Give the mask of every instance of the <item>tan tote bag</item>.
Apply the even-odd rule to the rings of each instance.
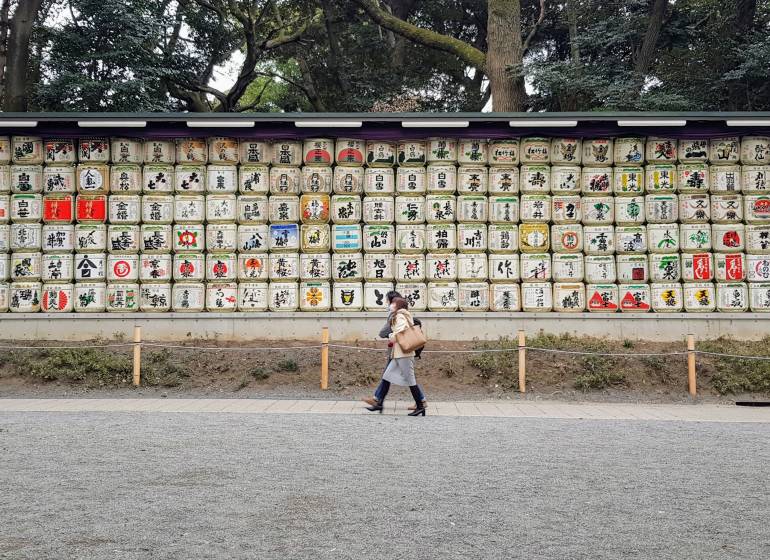
[[[416,326],[410,319],[408,328],[400,332],[395,335],[396,340],[403,352],[408,353],[412,352],[417,349],[423,347],[427,342],[427,338],[420,327]]]

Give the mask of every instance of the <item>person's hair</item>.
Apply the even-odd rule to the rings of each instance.
[[[396,304],[395,305],[395,311],[396,311],[403,309],[408,309],[409,302],[404,298],[402,297],[397,297],[395,298],[394,298],[392,303]]]
[[[403,297],[398,291],[392,290],[388,292],[387,291],[386,298],[389,303],[392,303],[395,298],[401,298]]]

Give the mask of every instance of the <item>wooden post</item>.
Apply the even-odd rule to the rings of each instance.
[[[133,385],[137,387],[140,385],[141,377],[141,326],[134,326],[133,339],[134,344],[133,349]]]
[[[328,368],[329,366],[329,327],[322,327],[322,332],[321,365],[321,373],[320,384],[321,390],[328,390],[329,374]]]
[[[526,351],[525,330],[518,330],[518,372],[519,390],[522,394],[526,392]]]
[[[695,342],[694,335],[690,334],[687,337],[687,343],[688,383],[689,393],[692,398],[697,396],[696,372],[695,351]]]

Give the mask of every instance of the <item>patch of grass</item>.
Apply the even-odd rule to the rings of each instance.
[[[133,372],[132,361],[128,355],[110,352],[94,348],[83,347],[78,349],[54,349],[41,351],[39,359],[31,361],[27,371],[29,375],[45,381],[81,382],[93,387],[126,384],[131,381]]]
[[[624,339],[622,343],[623,348],[625,348],[630,349],[634,347],[634,342],[628,339]]]
[[[601,356],[585,356],[580,359],[581,368],[581,372],[575,379],[574,384],[575,388],[584,391],[602,389],[612,386],[621,385],[625,383],[625,374],[617,369],[614,361]]]
[[[283,359],[277,362],[274,368],[279,371],[290,372],[297,372],[299,369],[299,365],[294,359],[289,358]]]
[[[770,360],[757,360],[727,357],[713,356],[714,373],[711,378],[711,383],[715,390],[722,395],[747,392],[754,393],[770,393]],[[759,341],[738,341],[727,338],[722,338],[698,342],[696,346],[698,350],[728,354],[754,356],[770,358],[770,337],[766,337]]]
[[[471,354],[468,359],[468,363],[479,370],[482,377],[487,377],[487,378],[497,371],[497,366],[494,354],[487,352],[482,352],[484,353]]]
[[[234,392],[237,392],[242,390],[246,388],[250,384],[250,380],[248,377],[244,377],[235,389]]]
[[[270,373],[265,371],[263,368],[255,368],[250,371],[251,377],[258,381],[261,381],[269,379]]]

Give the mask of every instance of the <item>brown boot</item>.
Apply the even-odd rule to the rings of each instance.
[[[375,406],[379,404],[379,402],[376,398],[372,397],[367,397],[369,398],[364,398],[361,400],[371,406]]]
[[[408,407],[408,410],[413,411],[417,409],[416,405],[413,405]],[[428,406],[426,401],[422,401],[422,408],[427,408],[427,406]]]

